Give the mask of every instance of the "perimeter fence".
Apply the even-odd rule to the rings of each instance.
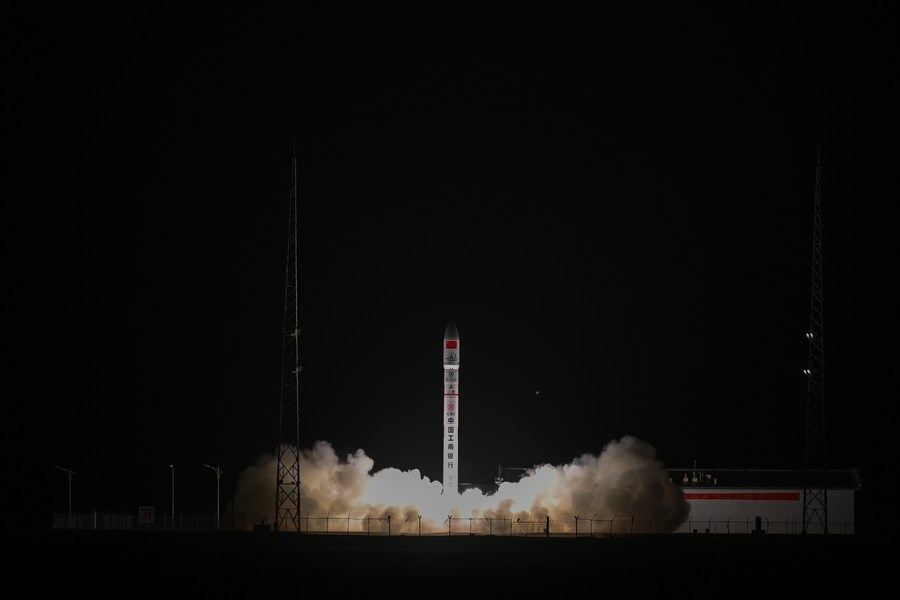
[[[599,517],[523,518],[512,515],[471,517],[447,516],[441,524],[417,514],[352,514],[316,513],[306,512],[299,518],[299,533],[312,535],[437,536],[602,537],[681,534],[803,534],[803,522],[797,519],[773,520],[757,516],[701,518],[682,520],[649,519],[630,516]],[[99,511],[83,514],[54,514],[51,523],[55,529],[210,531],[275,531],[273,516],[237,512],[217,520],[215,514],[196,512],[182,512],[172,515],[165,512],[147,511],[146,507],[135,512],[123,511]],[[854,522],[829,521],[827,533],[850,534],[855,532]],[[290,531],[296,532],[291,522]]]

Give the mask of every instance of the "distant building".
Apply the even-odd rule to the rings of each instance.
[[[793,534],[802,533],[804,518],[804,474],[807,478],[807,485],[827,490],[828,532],[838,534],[855,534],[855,495],[861,486],[858,472],[854,469],[817,471],[748,469],[689,469],[667,469],[670,481],[680,486],[691,508],[688,518],[676,531],[694,533],[748,533]]]

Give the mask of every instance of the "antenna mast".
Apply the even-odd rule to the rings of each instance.
[[[820,194],[820,158],[817,154],[814,213],[810,327],[806,335],[809,342],[809,363],[805,373],[808,381],[807,398],[804,485],[804,533],[815,531],[828,533],[827,504],[825,416],[824,403],[823,302],[822,237],[821,199]]]
[[[300,532],[300,477],[299,414],[299,375],[302,368],[299,364],[299,332],[297,221],[297,171],[296,140],[293,144],[289,212],[289,220],[285,284],[280,415],[276,453],[277,459],[275,529]]]

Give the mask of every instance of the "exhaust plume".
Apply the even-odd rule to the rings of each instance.
[[[457,494],[442,494],[442,483],[422,476],[418,469],[403,471],[392,467],[374,471],[374,461],[361,449],[341,460],[327,441],[317,441],[312,448],[300,452],[301,493],[300,508],[301,531],[319,532],[428,533],[453,532],[529,534],[542,532],[549,517],[553,533],[574,532],[578,515],[578,532],[639,532],[675,530],[688,516],[689,507],[679,487],[670,482],[651,445],[629,435],[609,442],[599,455],[585,454],[564,465],[541,464],[529,469],[518,482],[502,482],[494,493],[488,495],[475,488]],[[276,458],[266,453],[239,476],[234,512],[274,521]]]

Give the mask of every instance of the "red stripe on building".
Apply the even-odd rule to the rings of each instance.
[[[684,493],[684,498],[688,500],[762,500],[785,501],[799,501],[800,497],[799,492],[730,492],[726,493],[720,492],[692,492],[688,493]]]
[[[448,349],[456,349],[458,341],[456,340],[447,340],[445,343],[445,348]]]

